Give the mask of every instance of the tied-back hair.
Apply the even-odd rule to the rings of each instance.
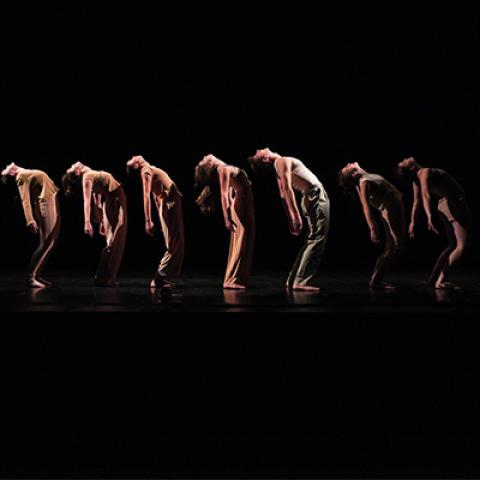
[[[217,169],[209,167],[205,165],[197,165],[195,169],[195,188],[203,188],[195,202],[199,207],[202,214],[206,215],[211,213],[216,210],[216,203],[215,198],[218,188],[218,176]]]
[[[64,192],[67,197],[69,197],[76,191],[78,187],[80,182],[79,181],[80,177],[74,174],[76,173],[72,172],[68,172],[70,173],[65,173],[62,177],[62,187]]]
[[[247,160],[249,164],[251,169],[257,174],[265,174],[273,171],[273,163],[268,162],[264,162],[263,163],[262,158],[256,158],[252,155],[247,158]]]

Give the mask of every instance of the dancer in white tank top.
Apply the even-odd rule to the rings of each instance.
[[[273,152],[268,147],[257,151],[254,156],[249,157],[249,162],[253,170],[258,172],[269,169],[275,171],[281,199],[286,213],[291,234],[297,236],[301,233],[303,226],[303,220],[298,207],[294,192],[299,192],[302,196],[301,207],[303,215],[307,224],[307,234],[305,243],[298,255],[288,277],[286,284],[287,289],[318,292],[319,288],[309,284],[319,268],[325,248],[329,229],[330,207],[328,196],[318,178],[298,159],[291,157],[285,157]]]

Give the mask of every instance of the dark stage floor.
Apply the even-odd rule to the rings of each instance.
[[[454,279],[468,288],[462,293],[434,292],[421,283],[422,272],[402,273],[392,277],[399,285],[398,294],[371,294],[365,284],[365,272],[338,271],[324,271],[318,282],[325,289],[324,293],[287,295],[281,287],[283,274],[265,273],[254,276],[251,289],[243,293],[226,293],[220,288],[222,276],[188,275],[171,299],[149,293],[147,276],[123,273],[119,289],[92,288],[89,276],[50,272],[59,287],[32,294],[23,290],[21,274],[1,275],[0,357],[3,412],[0,442],[2,477],[190,478],[329,477],[480,477],[480,348],[480,282],[477,272],[463,270]]]
[[[456,275],[454,280],[465,288],[461,293],[430,289],[424,282],[421,271],[397,273],[388,279],[399,286],[396,293],[371,292],[366,282],[368,271],[350,271],[342,269],[336,271],[324,271],[316,283],[322,288],[321,293],[295,292],[288,293],[282,286],[284,274],[277,272],[260,273],[254,276],[249,289],[242,291],[225,290],[221,288],[222,278],[207,274],[190,274],[185,276],[171,296],[148,288],[150,278],[135,272],[122,272],[119,288],[101,288],[93,286],[91,276],[86,274],[67,275],[63,272],[51,272],[50,277],[58,286],[41,290],[27,290],[23,288],[23,275],[16,273],[0,275],[0,309],[4,311],[43,312],[65,311],[73,312],[156,312],[181,313],[204,312],[225,312],[266,313],[270,312],[350,314],[367,313],[374,315],[383,315],[393,311],[418,316],[423,315],[450,315],[458,309],[459,313],[475,315],[480,308],[480,276],[472,271]]]

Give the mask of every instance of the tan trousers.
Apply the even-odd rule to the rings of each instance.
[[[373,271],[370,283],[376,284],[382,281],[385,275],[391,268],[403,249],[406,236],[406,222],[402,197],[398,197],[396,201],[380,212],[385,234],[385,246],[384,250],[377,260]]]
[[[230,210],[231,220],[235,223],[236,227],[235,233],[231,231],[229,251],[226,270],[224,280],[224,284],[229,285],[234,283],[243,285],[247,285],[250,275],[253,256],[255,233],[255,220],[253,194],[250,184],[246,184],[242,189],[237,191]]]
[[[167,200],[163,200],[158,206],[158,210],[161,226],[166,248],[165,253],[158,267],[158,275],[162,277],[167,281],[172,282],[180,276],[183,264],[185,248],[182,196],[176,189],[173,189]]]
[[[60,220],[60,213],[58,195],[57,193],[46,199],[37,199],[34,210],[34,217],[39,229],[39,244],[32,256],[29,267],[29,275],[35,278],[40,276],[51,253],[56,245],[60,230],[61,221]]]
[[[103,206],[104,212],[104,224],[106,231],[106,240],[107,246],[103,249],[95,278],[96,285],[114,285],[116,281],[117,276],[123,256],[126,240],[128,222],[127,221],[127,200],[122,186],[106,195]]]

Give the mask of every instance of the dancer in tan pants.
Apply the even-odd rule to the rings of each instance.
[[[42,272],[50,255],[55,248],[60,230],[60,213],[58,197],[57,193],[59,190],[45,172],[38,170],[30,170],[22,168],[12,163],[2,171],[2,180],[15,179],[18,187],[26,220],[27,228],[34,233],[39,235],[39,244],[32,256],[26,281],[26,286],[32,288],[44,288],[52,284],[41,277]]]
[[[100,224],[99,233],[106,237],[106,246],[103,250],[95,278],[95,285],[100,286],[106,286],[110,287],[117,286],[116,280],[123,256],[126,241],[127,227],[127,200],[122,186],[110,173],[103,171],[95,171],[77,161],[68,169],[62,180],[65,194],[70,195],[75,184],[81,179],[84,202],[84,233],[92,237],[94,233],[91,221]]]
[[[434,266],[429,279],[429,284],[437,289],[449,289],[458,290],[460,287],[446,280],[453,266],[457,264],[463,256],[471,233],[472,225],[471,213],[469,208],[464,190],[454,178],[445,170],[434,168],[425,168],[418,164],[412,156],[401,161],[397,167],[397,174],[403,179],[411,182],[413,190],[413,202],[409,230],[410,238],[414,238],[415,225],[422,203],[427,219],[427,228],[435,234],[439,233],[432,220],[432,214],[431,199],[432,195],[439,199],[437,207],[440,218],[444,225],[448,241],[447,247],[443,250]]]
[[[219,185],[221,202],[225,226],[231,233],[228,257],[223,286],[226,289],[245,289],[249,280],[253,255],[255,232],[255,223],[253,195],[250,182],[247,175],[243,170],[227,164],[210,154],[204,157],[195,170],[195,186],[204,187],[196,202],[199,206],[202,213],[207,214],[215,209],[215,201],[213,197],[213,189],[215,185]]]
[[[182,199],[183,196],[175,184],[165,171],[151,165],[141,156],[134,156],[127,163],[127,172],[131,169],[139,171],[143,188],[143,199],[145,219],[145,230],[147,234],[153,235],[154,229],[151,212],[151,196],[157,208],[166,249],[151,283],[152,288],[159,287],[168,288],[173,287],[176,279],[180,276],[184,258],[185,247]]]
[[[396,289],[393,285],[384,281],[384,276],[392,267],[403,249],[406,235],[406,223],[402,195],[392,184],[379,175],[369,173],[360,167],[358,163],[349,163],[339,172],[338,179],[339,184],[347,191],[355,187],[361,202],[364,215],[370,230],[370,237],[373,243],[380,244],[380,239],[378,225],[372,214],[371,208],[379,211],[385,234],[385,247],[383,252],[377,260],[370,281],[370,288],[391,291]]]

